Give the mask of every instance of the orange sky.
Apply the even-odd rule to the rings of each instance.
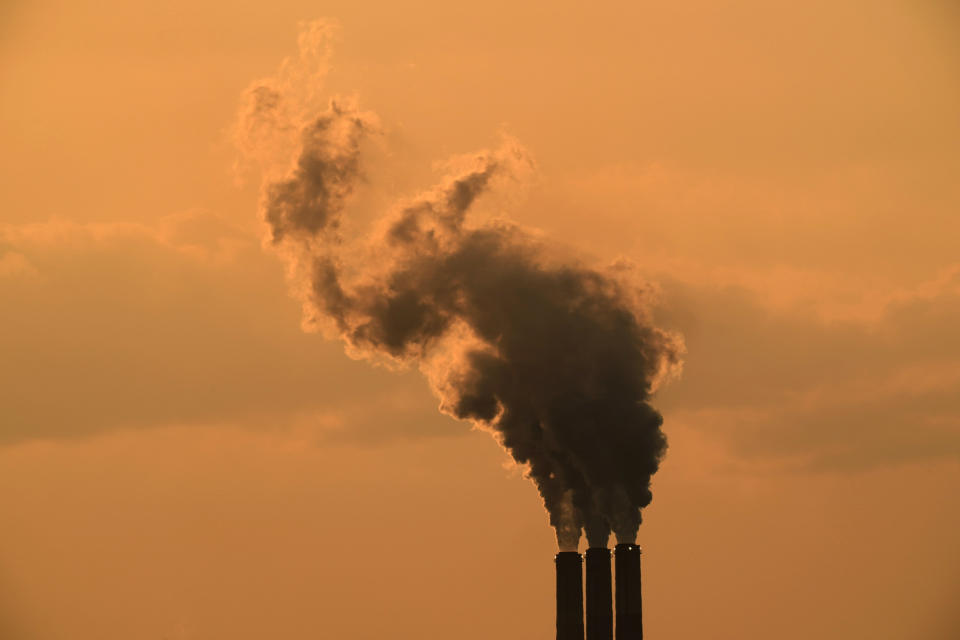
[[[949,639],[960,634],[960,333],[960,82],[960,12],[943,0],[769,2],[573,3],[304,2],[238,3],[15,2],[0,6],[0,508],[0,638],[16,640],[323,638],[552,638],[554,537],[535,491],[491,438],[436,412],[437,402],[416,371],[396,373],[348,358],[339,344],[300,330],[300,304],[288,294],[281,261],[261,248],[256,175],[237,185],[230,132],[242,91],[296,51],[297,22],[328,15],[343,25],[321,96],[346,94],[379,114],[386,133],[361,204],[373,210],[435,183],[448,156],[496,146],[502,132],[517,138],[536,159],[538,171],[515,190],[483,200],[478,209],[506,215],[586,260],[632,259],[660,289],[659,323],[684,334],[688,351],[683,376],[657,395],[670,445],[638,538],[644,549],[644,620],[649,638]]]

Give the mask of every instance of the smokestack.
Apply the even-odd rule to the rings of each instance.
[[[642,640],[641,558],[641,548],[634,544],[617,544],[615,548],[616,594],[616,640]]]
[[[556,564],[557,592],[556,635],[557,640],[584,640],[584,614],[582,556],[577,551],[558,552],[555,559]]]
[[[610,550],[605,547],[597,547],[586,550],[586,640],[613,640],[613,615],[611,561]]]

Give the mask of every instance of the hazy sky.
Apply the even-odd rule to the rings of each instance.
[[[237,175],[230,131],[243,90],[296,52],[298,23],[324,16],[340,21],[339,40],[320,96],[342,94],[379,113],[386,134],[363,203],[373,210],[435,183],[448,156],[495,146],[506,132],[536,158],[537,172],[513,191],[478,204],[527,226],[587,262],[630,258],[659,289],[658,322],[686,336],[684,375],[657,395],[670,445],[638,538],[644,549],[644,623],[652,638],[946,640],[960,635],[960,101],[960,10],[946,0],[528,3],[361,2],[160,3],[15,1],[0,4],[0,636],[4,640],[496,638],[552,638],[554,536],[535,490],[490,437],[442,415],[418,372],[390,372],[347,357],[339,344],[301,330],[300,304],[288,294],[281,261],[261,247],[256,174]]]

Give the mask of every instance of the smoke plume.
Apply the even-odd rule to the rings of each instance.
[[[683,347],[679,337],[653,326],[649,313],[649,287],[638,282],[623,265],[604,270],[561,259],[531,233],[503,219],[472,222],[470,214],[483,194],[508,186],[533,167],[529,154],[513,140],[465,158],[437,185],[388,209],[359,239],[343,232],[354,191],[370,178],[363,171],[365,151],[382,130],[375,114],[361,111],[355,101],[334,99],[319,110],[296,97],[281,75],[252,86],[237,128],[241,150],[251,151],[261,139],[288,140],[292,161],[281,173],[266,171],[260,211],[268,229],[266,242],[286,260],[294,289],[305,305],[305,324],[337,335],[354,356],[420,367],[439,398],[441,411],[487,429],[526,471],[540,492],[562,550],[576,550],[582,529],[592,546],[605,546],[612,530],[620,542],[634,542],[641,519],[640,510],[651,501],[650,481],[666,449],[661,416],[648,402],[659,381],[679,368]],[[325,47],[327,30],[312,24],[305,32],[324,37],[301,39],[301,47]],[[301,52],[301,59],[318,60],[324,57]]]

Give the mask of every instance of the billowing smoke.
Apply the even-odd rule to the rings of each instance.
[[[281,78],[252,86],[238,129],[242,133],[276,128],[278,139],[295,130],[300,139],[289,145],[294,161],[283,174],[266,174],[260,209],[268,231],[267,243],[287,260],[295,291],[303,299],[306,325],[322,328],[340,337],[352,355],[418,366],[428,378],[444,412],[488,429],[532,479],[543,499],[562,550],[574,550],[584,529],[591,545],[605,546],[612,530],[620,542],[634,542],[643,509],[651,500],[650,481],[666,449],[661,416],[648,402],[659,381],[680,367],[681,339],[652,325],[649,313],[649,288],[639,283],[624,265],[603,270],[560,259],[529,232],[504,220],[471,221],[471,213],[484,193],[508,187],[533,166],[523,147],[508,139],[498,149],[472,154],[436,186],[390,208],[359,239],[343,232],[355,190],[372,178],[364,172],[365,151],[382,130],[376,117],[350,101],[336,100],[309,114],[309,105],[294,108]]]

